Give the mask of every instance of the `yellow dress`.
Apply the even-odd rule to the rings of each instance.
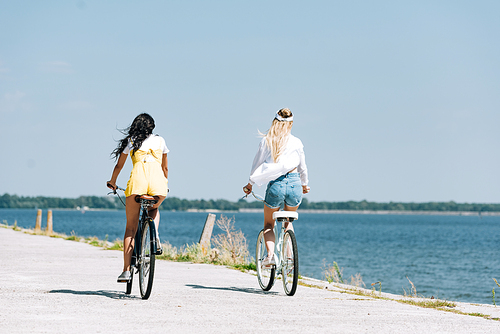
[[[132,157],[132,150],[130,154],[133,164],[132,170],[125,193],[127,197],[134,194],[139,195],[146,194],[152,196],[158,195],[161,196],[167,196],[168,190],[168,181],[165,177],[162,168],[162,158],[163,154],[161,149],[154,150],[150,149],[147,151],[141,150],[137,150]]]

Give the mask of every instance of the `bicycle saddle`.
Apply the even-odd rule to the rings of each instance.
[[[138,195],[135,197],[135,201],[139,203],[142,201],[140,200],[145,200],[149,201],[153,204],[156,204],[158,202],[158,198],[152,197],[154,196],[144,195]]]
[[[289,220],[293,220],[298,219],[298,213],[294,211],[277,211],[273,213],[273,219],[276,220],[280,218],[288,218]]]

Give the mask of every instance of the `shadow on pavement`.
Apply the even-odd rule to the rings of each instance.
[[[279,293],[277,292],[273,292],[267,291],[267,292],[260,289],[248,288],[227,287],[210,287],[192,284],[185,285],[194,289],[201,289],[220,290],[231,291],[248,293],[257,294],[276,295]]]
[[[78,291],[66,289],[62,289],[64,290],[52,290],[47,292],[50,293],[62,293],[78,295],[89,295],[102,296],[107,297],[113,299],[138,299],[140,297],[128,295],[123,292],[111,291],[100,290],[96,291]]]

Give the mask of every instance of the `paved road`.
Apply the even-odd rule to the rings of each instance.
[[[295,297],[286,297],[280,284],[276,284],[271,291],[266,293],[260,290],[255,276],[219,266],[158,261],[152,295],[148,301],[141,300],[136,282],[131,296],[124,295],[124,285],[115,281],[121,270],[122,254],[118,251],[108,251],[82,243],[43,236],[36,236],[0,227],[0,262],[2,270],[0,277],[0,333],[115,333],[122,331],[141,333],[254,333],[273,330],[291,333],[500,333],[500,322],[492,320],[411,306],[394,301],[368,298],[331,290],[299,286]],[[461,303],[462,310],[467,308],[500,317],[500,312],[492,306],[477,306]]]

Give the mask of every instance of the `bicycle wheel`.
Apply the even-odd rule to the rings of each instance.
[[[153,241],[155,237],[154,232],[153,221],[151,218],[147,218],[143,226],[141,238],[141,244],[139,262],[139,281],[140,291],[142,299],[148,299],[150,295],[152,289],[155,265],[155,256],[153,248]]]
[[[296,291],[298,280],[299,268],[298,259],[297,244],[295,236],[293,230],[289,230],[285,232],[283,240],[282,254],[283,260],[282,272],[283,284],[285,292],[288,296],[293,296]]]
[[[257,275],[260,287],[265,291],[269,291],[272,287],[274,283],[275,277],[275,270],[276,272],[275,266],[269,269],[261,267],[261,263],[266,258],[267,252],[264,237],[264,230],[261,230],[258,236],[256,250],[256,261]]]

